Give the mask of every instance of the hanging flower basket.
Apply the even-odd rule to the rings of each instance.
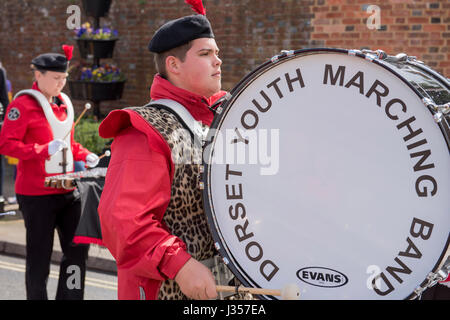
[[[80,28],[75,30],[75,39],[78,45],[80,52],[81,57],[84,59],[92,58],[97,59],[112,58],[116,41],[118,40],[118,34],[117,30],[113,30],[107,27],[99,28],[95,29],[91,27],[90,23],[86,22]]]
[[[104,17],[106,16],[110,8],[111,4],[111,0],[84,0],[82,1],[84,9],[87,15],[95,18]]]
[[[76,39],[80,53],[81,59],[97,58],[101,59],[108,58],[112,58],[114,50],[116,40],[118,39],[106,40],[80,39]]]
[[[107,100],[117,100],[121,99],[123,92],[124,88],[125,80],[121,81],[111,82],[95,82],[76,80],[68,80],[71,97],[76,100],[87,100],[97,102]]]
[[[71,93],[73,99],[94,101],[113,100],[117,100],[121,99],[126,79],[122,72],[115,65],[107,64],[102,64],[101,66],[92,68],[93,67],[87,67],[79,66],[70,71],[71,78],[68,82]]]

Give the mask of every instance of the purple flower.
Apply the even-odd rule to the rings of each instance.
[[[77,33],[77,37],[81,37],[86,31],[86,30],[85,28],[82,28],[78,29]]]
[[[116,66],[107,64],[102,64],[99,66],[85,67],[81,69],[81,73],[80,80],[83,81],[106,82],[111,82],[122,81],[126,78],[124,76]]]
[[[82,72],[81,76],[81,80],[88,80],[92,78],[92,71],[90,69],[86,69],[86,70]]]

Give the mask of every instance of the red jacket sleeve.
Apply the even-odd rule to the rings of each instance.
[[[189,260],[190,256],[186,251],[186,246],[180,239],[172,235],[161,221],[170,200],[171,190],[171,179],[169,171],[167,158],[162,154],[150,148],[147,135],[132,127],[121,131],[115,138],[111,150],[111,158],[98,210],[100,217],[103,238],[104,242],[116,260],[118,268],[126,269],[136,275],[158,280],[164,280],[168,278],[174,278],[181,267]]]
[[[20,101],[25,100],[19,98],[20,100],[15,100],[8,106],[6,115],[14,108],[16,109],[14,120],[11,120],[6,116],[1,130],[0,139],[0,154],[2,154],[17,158],[21,160],[28,160],[42,158],[40,159],[45,159],[49,157],[48,150],[48,142],[43,140],[37,142],[25,141],[25,137],[30,121],[34,121],[32,117],[34,110],[30,110],[23,105]],[[36,137],[35,141],[39,139],[41,137]]]

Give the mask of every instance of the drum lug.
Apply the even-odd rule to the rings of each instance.
[[[435,109],[436,105],[434,103],[430,98],[426,97],[424,97],[423,99],[422,97],[422,102],[426,105],[424,106],[430,107],[434,110],[436,111]]]
[[[404,53],[400,53],[395,56],[390,56],[383,51],[383,50],[379,49],[375,51],[366,49],[363,49],[362,52],[367,60],[372,61],[375,59],[382,60],[386,60],[394,62],[405,62],[411,60],[416,60],[416,57],[410,56]],[[359,50],[355,50],[353,51],[357,51]]]
[[[386,59],[388,55],[383,51],[384,50],[379,49],[377,50],[376,51],[376,52],[378,59],[382,60]]]
[[[442,112],[438,112],[433,115],[433,116],[436,123],[440,123],[442,121],[443,117],[443,113]]]
[[[442,121],[443,117],[448,115],[449,113],[450,115],[450,102],[443,105],[436,105],[430,98],[424,97],[426,98],[421,99],[425,106],[432,110],[434,112],[435,112],[433,116],[436,122],[436,123],[440,123]]]
[[[225,96],[222,99],[224,100],[220,103],[222,104],[216,108],[216,112],[217,114],[221,114],[223,110],[223,107],[221,105],[230,99],[232,96],[228,91]]]
[[[406,55],[408,54],[402,53],[400,53],[395,56],[396,60],[400,62],[406,61],[410,58]]]
[[[290,56],[294,55],[295,51],[293,50],[281,50],[281,55]]]
[[[424,291],[432,287],[438,283],[439,282],[444,280],[448,278],[450,269],[450,257],[449,257],[442,267],[436,272],[430,272],[426,278],[427,282],[424,286],[420,286],[415,289],[414,291],[415,297],[411,298],[414,299],[420,299]]]
[[[353,49],[349,50],[348,51],[348,55],[351,56],[356,56],[358,54],[364,54],[361,50]]]
[[[438,105],[437,108],[439,111],[440,112],[445,116],[449,115],[450,113],[450,102],[447,103],[443,105]]]
[[[270,60],[271,60],[272,63],[275,63],[280,60],[279,59],[290,56],[294,55],[295,51],[293,50],[281,50],[281,53],[278,55],[273,56]]]
[[[370,55],[375,58],[373,59],[385,60],[388,56],[383,50],[379,49],[378,49],[375,51],[365,49],[363,50],[362,50],[364,54]]]
[[[274,56],[270,59],[272,63],[276,63],[279,59],[279,57],[281,56],[278,55]]]

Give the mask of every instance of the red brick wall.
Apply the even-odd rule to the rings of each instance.
[[[425,1],[421,0],[392,0],[388,1],[372,0],[318,0],[313,8],[314,16],[312,23],[314,30],[311,35],[316,44],[325,47],[362,48],[381,49],[390,54],[404,52],[409,55],[416,56],[432,68],[449,77],[450,73],[450,2],[446,0]],[[381,29],[377,30],[370,30],[366,24],[368,18],[373,12],[366,12],[368,4],[378,5],[380,9]]]
[[[381,49],[391,54],[402,52],[416,56],[427,64],[448,77],[450,76],[450,4],[448,0],[417,1],[405,0],[204,0],[208,16],[212,23],[223,61],[223,88],[229,90],[247,73],[283,49],[299,49],[309,47],[328,47]],[[64,43],[75,44],[72,31],[66,28],[66,19],[70,16],[65,11],[70,4],[82,5],[80,0],[1,0],[0,5],[0,58],[7,70],[15,91],[29,87],[32,80],[29,65],[32,58],[43,52],[60,52],[60,45]],[[147,50],[147,44],[155,30],[165,21],[192,13],[191,9],[181,0],[114,0],[108,17],[101,19],[101,25],[108,25],[118,30],[120,39],[117,43],[113,60],[128,77],[122,101],[102,102],[102,109],[105,113],[112,108],[119,108],[131,105],[141,105],[148,101],[148,91],[155,71],[151,54]],[[369,30],[365,22],[370,15],[365,11],[369,4],[378,5],[381,10],[381,30]],[[82,13],[82,22],[93,20]],[[79,60],[79,52],[75,50],[74,60]],[[78,111],[83,102],[76,102]]]

